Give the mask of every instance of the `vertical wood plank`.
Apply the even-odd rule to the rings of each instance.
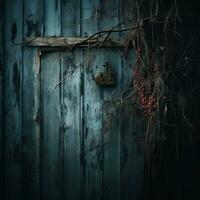
[[[60,53],[47,53],[42,55],[41,62],[41,85],[42,107],[42,118],[43,120],[41,148],[41,198],[44,199],[57,200],[61,198],[63,190],[62,187],[62,178],[63,174],[62,165],[62,142],[61,140],[62,136],[61,105],[61,87],[59,87],[54,91],[55,86],[60,82],[60,75],[61,68],[60,57]],[[44,24],[44,36],[61,36],[61,19],[60,17],[61,13],[60,0],[45,0],[44,7],[45,5]]]
[[[81,125],[81,111],[82,109],[81,98],[82,100],[81,91],[82,84],[81,79],[81,65],[82,67],[81,58],[82,55],[81,50],[78,49],[72,52],[62,54],[63,59],[62,66],[62,79],[64,79],[63,86],[63,101],[62,112],[63,118],[64,150],[63,154],[64,160],[64,198],[67,199],[80,200],[80,178],[81,174],[80,163],[80,154],[82,126]],[[63,0],[62,3],[62,36],[71,37],[80,37],[80,0]]]
[[[3,36],[4,35],[3,24],[4,17],[3,16],[4,12],[3,8],[4,8],[3,2],[4,1],[0,0],[0,171],[3,172],[3,123],[2,119],[3,121],[2,115],[3,117],[3,111],[2,107],[3,99],[3,68],[4,54],[3,45],[4,47]],[[3,198],[3,173],[0,173],[0,198]]]
[[[62,0],[62,36],[69,37],[80,37],[80,27],[81,29],[80,19],[81,15],[80,17],[81,10],[80,9],[81,4],[80,0]]]
[[[22,116],[22,108],[21,93],[22,89],[21,85],[22,73],[22,46],[14,44],[22,41],[22,0],[16,0],[13,4],[13,0],[9,0],[5,2],[5,68],[4,78],[5,91],[4,101],[5,117],[4,115],[5,124],[4,125],[6,132],[4,140],[5,148],[4,160],[5,166],[4,165],[5,173],[5,199],[22,199],[21,186],[21,181],[22,141],[22,132],[21,128]]]
[[[61,123],[60,90],[59,88],[54,91],[54,88],[60,80],[60,66],[59,53],[49,53],[42,56],[41,65],[41,84],[42,106],[42,116],[43,120],[42,135],[42,149],[41,154],[42,152],[41,159],[42,164],[41,185],[41,195],[42,199],[49,199],[55,200],[60,199],[62,188],[61,182],[62,178],[62,169],[60,163],[62,155],[61,154],[62,152],[60,148],[61,143],[60,138]]]
[[[45,11],[44,20],[44,26],[45,36],[60,36],[61,34],[61,0],[44,0]]]
[[[82,164],[83,169],[82,174],[82,179],[83,193],[84,199],[90,200],[91,199],[102,199],[102,108],[101,89],[95,84],[94,77],[101,69],[103,62],[101,55],[99,55],[97,50],[93,49],[91,50],[86,50],[83,57],[84,65],[83,63],[84,71],[84,89],[83,87],[84,95],[83,112],[84,122],[83,126],[84,136],[84,152]],[[82,36],[88,36],[98,31],[98,24],[100,1],[98,0],[92,1],[82,1],[82,23],[81,32]]]
[[[81,72],[80,68],[76,70],[73,74],[70,75],[71,71],[77,66],[79,65],[78,60],[80,63],[80,55],[77,51],[76,54],[70,53],[68,55],[64,55],[63,62],[63,67],[65,76],[68,76],[65,81],[63,85],[63,117],[64,151],[64,191],[66,199],[72,199],[76,200],[80,199],[80,141],[81,125],[80,121],[81,121],[80,117],[81,107],[81,91],[80,93],[81,85],[80,72]]]
[[[118,107],[112,99],[116,94],[120,93],[120,86],[122,74],[121,73],[120,57],[120,53],[114,50],[105,50],[105,61],[109,62],[112,67],[113,71],[115,75],[115,86],[110,88],[104,88],[103,93],[103,101],[104,99],[103,108],[103,129],[104,151],[104,160],[103,183],[104,199],[120,199],[120,180],[121,182],[120,173],[120,167],[121,169],[120,160],[120,150],[121,152],[120,143],[121,142],[120,133],[121,124],[120,117],[120,113]]]
[[[26,199],[35,200],[39,199],[39,174],[40,156],[39,152],[40,148],[40,92],[40,53],[37,49],[33,49],[25,46],[23,56],[23,98],[23,161],[23,198]],[[24,0],[24,37],[35,36],[43,36],[43,1],[37,0],[28,1],[30,0]]]
[[[102,171],[103,173],[102,152],[103,145],[102,136],[102,93],[101,89],[96,84],[94,80],[94,76],[100,72],[103,65],[104,61],[102,54],[98,54],[98,50],[92,50],[86,53],[84,59],[88,59],[88,53],[92,60],[88,63],[84,63],[84,105],[83,109],[84,115],[83,113],[84,119],[84,155],[82,163],[83,165],[83,179],[84,195],[85,199],[102,199]]]
[[[112,67],[113,72],[115,75],[115,86],[111,87],[103,87],[103,102],[104,100],[103,107],[103,141],[104,145],[103,168],[103,199],[109,200],[110,199],[120,199],[120,125],[119,114],[114,104],[110,102],[106,102],[106,100],[111,98],[118,89],[119,91],[122,76],[121,69],[121,58],[120,51],[116,49],[108,49],[106,48],[99,52],[104,55],[104,62],[108,62]],[[109,0],[101,2],[100,13],[99,25],[99,29],[102,30],[110,29],[114,27],[119,24],[118,13],[118,1],[114,0]],[[114,38],[118,37],[118,34],[111,34],[110,37]]]

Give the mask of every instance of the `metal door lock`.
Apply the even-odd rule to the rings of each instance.
[[[97,85],[106,86],[110,86],[114,85],[114,79],[111,65],[110,65],[107,61],[105,65],[103,65],[106,69],[105,68],[105,72],[101,72],[97,75],[95,77],[95,81]]]

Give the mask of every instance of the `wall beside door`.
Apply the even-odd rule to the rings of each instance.
[[[51,36],[82,37],[89,36],[96,32],[116,26],[125,27],[130,23],[129,14],[134,12],[132,1],[112,0],[101,1],[97,0],[15,0],[5,0],[4,7],[4,33],[5,41],[4,64],[3,131],[4,148],[2,161],[3,173],[3,199],[9,200],[14,199],[35,199],[67,199],[74,200],[83,199],[87,200],[104,199],[141,199],[143,176],[143,153],[141,141],[143,130],[142,121],[133,117],[133,111],[129,104],[119,108],[113,103],[108,101],[113,95],[118,94],[122,86],[130,82],[132,71],[131,67],[134,60],[134,52],[129,52],[124,59],[122,50],[116,48],[76,49],[70,52],[42,52],[35,48],[27,47],[23,42],[25,37]],[[116,84],[112,87],[99,87],[94,80],[95,74],[104,70],[103,66],[106,62],[110,63],[114,71]],[[115,38],[123,37],[123,33],[116,33]],[[2,89],[0,84],[0,99]]]

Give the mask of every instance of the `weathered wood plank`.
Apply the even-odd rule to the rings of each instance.
[[[60,82],[60,76],[61,78],[60,70],[61,72],[60,65],[61,67],[60,58],[60,53],[49,53],[47,54],[43,54],[41,60],[41,85],[42,107],[41,105],[42,113],[43,124],[42,128],[41,155],[41,198],[44,199],[57,200],[61,198],[63,190],[62,181],[63,172],[62,165],[62,158],[63,154],[62,149],[61,133],[62,128],[61,113],[61,92],[60,88],[54,91],[55,86]],[[44,33],[45,36],[60,36],[61,34],[60,1],[49,0],[45,0]]]
[[[97,200],[102,199],[102,147],[102,109],[101,90],[99,86],[97,86],[94,80],[94,76],[99,72],[100,72],[103,64],[103,60],[97,49],[88,50],[85,50],[83,58],[84,76],[84,86],[83,90],[84,94],[84,107],[83,111],[84,123],[83,127],[84,129],[84,152],[82,165],[83,169],[82,179],[83,193],[84,199],[90,200],[95,199]],[[81,32],[82,36],[92,35],[94,33],[98,31],[98,15],[99,17],[98,9],[100,5],[100,0],[96,0],[94,1],[82,1],[82,23]]]
[[[103,144],[102,137],[102,102],[101,95],[102,97],[101,88],[95,83],[94,76],[102,71],[102,67],[104,63],[104,59],[97,49],[91,51],[85,52],[83,59],[87,62],[84,65],[84,105],[83,109],[84,123],[84,155],[82,163],[83,165],[83,179],[84,195],[85,199],[102,199],[102,174],[103,170],[102,155]],[[87,59],[92,59],[88,63]]]
[[[36,47],[70,47],[74,46],[81,47],[88,47],[88,45],[90,45],[94,47],[98,47],[98,45],[102,47],[120,47],[124,46],[124,45],[123,41],[119,41],[112,39],[111,39],[104,41],[104,39],[93,38],[88,40],[88,38],[86,37],[81,38],[77,37],[78,38],[66,37],[27,37],[25,40],[25,44],[29,46]]]
[[[55,86],[59,83],[60,79],[60,74],[59,65],[60,67],[59,53],[50,53],[42,55],[41,66],[41,88],[42,108],[41,106],[42,112],[42,125],[41,158],[41,199],[50,199],[55,200],[60,199],[62,190],[62,186],[61,182],[62,178],[62,167],[60,162],[62,157],[62,151],[60,148],[61,143],[60,138],[61,123],[60,90],[59,88],[54,91]]]
[[[60,1],[62,0],[44,0],[44,14],[45,12],[44,21],[44,28],[45,36],[61,36],[61,8]]]
[[[103,181],[103,195],[104,195],[103,199],[108,200],[112,198],[120,199],[120,190],[121,192],[120,184],[120,166],[121,168],[120,161],[120,123],[121,125],[120,117],[120,113],[112,103],[108,102],[105,102],[103,106],[103,136],[104,136],[103,140],[105,145],[104,146],[104,154]]]
[[[64,82],[63,87],[63,106],[62,111],[63,117],[64,151],[64,193],[66,199],[72,199],[76,200],[80,199],[80,145],[81,121],[80,117],[81,107],[81,83],[80,74],[81,70],[79,68],[72,73],[74,74],[70,74],[73,69],[80,64],[80,52],[76,52],[76,54],[70,53],[72,54],[63,55],[63,64],[64,76],[68,76],[67,77]]]
[[[62,36],[67,37],[80,37],[81,24],[80,21],[81,8],[80,7],[81,1],[79,0],[63,0],[62,3]]]
[[[112,97],[116,92],[118,95],[118,89],[120,92],[120,82],[122,77],[119,52],[111,50],[105,50],[104,52],[105,60],[109,62],[112,67],[113,71],[115,75],[115,85],[110,88],[103,88],[103,101],[104,99],[103,108],[103,136],[104,148],[103,181],[103,185],[104,199],[120,199],[120,149],[120,130],[121,124],[120,117],[120,113],[115,102],[112,101]],[[108,100],[111,99],[111,101]]]
[[[86,52],[84,59],[90,58],[90,54],[94,60],[84,66],[85,68],[85,88],[84,95],[85,93],[84,102],[84,121],[85,147],[86,169],[86,177],[88,181],[88,187],[86,191],[89,195],[89,199],[94,199],[95,196],[97,199],[101,199],[103,194],[102,193],[102,184],[103,166],[103,162],[102,158],[103,154],[103,150],[102,129],[102,91],[100,87],[95,83],[94,78],[95,75],[102,71],[102,67],[105,63],[101,53],[95,57],[99,52],[97,49],[96,51]],[[88,57],[87,52],[89,55]]]
[[[119,91],[122,76],[121,67],[121,52],[117,49],[110,49],[104,48],[101,53],[104,55],[104,62],[108,62],[112,67],[113,72],[115,76],[115,85],[112,87],[107,87],[103,88],[103,100],[105,101],[103,104],[103,138],[104,145],[103,168],[103,199],[107,200],[112,199],[116,199],[116,200],[120,199],[120,123],[120,117],[116,107],[113,102],[106,102],[106,100],[112,98],[112,96],[118,89]],[[119,24],[118,15],[118,1],[114,0],[108,0],[103,2],[100,8],[100,13],[101,13],[99,21],[100,32],[102,30],[110,29],[115,26]],[[113,33],[108,36],[117,40],[119,33]]]
[[[9,1],[5,1],[5,61],[4,86],[5,84],[4,105],[5,112],[4,121],[5,121],[4,126],[6,132],[4,140],[4,159],[5,167],[4,165],[5,173],[4,171],[5,181],[5,199],[15,199],[19,200],[22,199],[22,193],[21,191],[22,187],[21,183],[22,157],[22,130],[21,126],[22,122],[22,103],[21,99],[22,83],[22,47],[13,45],[16,42],[22,42],[22,5],[22,0],[17,0],[14,4],[12,0],[7,0]]]
[[[23,100],[23,142],[24,140],[23,147],[24,152],[23,157],[23,198],[26,199],[35,200],[39,199],[39,182],[40,152],[39,154],[40,146],[40,89],[40,52],[36,49],[32,49],[25,46],[23,56],[23,92],[22,96]],[[38,0],[34,0],[30,1],[26,0],[24,2],[24,37],[37,36],[43,36],[43,1]]]
[[[0,171],[3,172],[3,120],[3,110],[2,106],[3,100],[3,71],[4,53],[3,46],[4,46],[3,38],[4,32],[3,28],[3,23],[4,17],[3,19],[4,12],[3,8],[4,8],[3,2],[4,1],[0,0]],[[0,198],[3,198],[3,173],[0,173]]]
[[[81,118],[82,105],[81,100],[82,100],[81,91],[81,70],[82,65],[81,63],[82,57],[81,59],[82,54],[81,50],[78,49],[69,53],[63,53],[62,58],[63,58],[62,67],[62,79],[65,79],[63,83],[62,82],[63,88],[63,103],[62,107],[63,127],[63,137],[64,147],[63,151],[64,165],[64,178],[63,176],[64,184],[64,199],[70,199],[77,200],[81,199],[80,189],[81,185],[81,170],[80,165],[81,162],[80,155],[82,131]],[[80,0],[69,0],[65,1],[62,1],[62,36],[69,37],[80,37]]]

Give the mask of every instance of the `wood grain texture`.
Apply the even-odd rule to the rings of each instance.
[[[63,136],[63,141],[64,147],[63,151],[64,165],[64,178],[63,176],[64,184],[64,198],[67,199],[79,200],[81,197],[80,189],[81,187],[81,156],[82,124],[81,118],[82,112],[82,96],[81,92],[82,84],[81,78],[82,62],[82,51],[78,49],[77,50],[70,52],[62,54],[62,68],[61,66],[62,79],[65,79],[61,85],[62,89],[62,96],[63,100],[62,109]],[[69,37],[80,37],[80,0],[70,0],[68,1],[63,1],[62,8],[62,36]]]
[[[80,52],[76,52],[75,54],[71,54],[63,55],[63,64],[64,76],[68,76],[64,82],[63,87],[63,105],[62,109],[63,119],[63,134],[64,150],[63,148],[64,154],[64,186],[65,198],[70,199],[78,200],[80,197],[80,156],[81,132],[82,134],[81,127],[81,85],[81,78],[80,74],[81,72],[79,67],[71,76],[70,71],[79,64],[80,60]]]
[[[60,89],[54,91],[54,87],[60,80],[60,62],[59,57],[60,57],[59,53],[55,53],[51,54],[50,53],[42,56],[41,65],[41,88],[42,108],[41,106],[42,112],[42,119],[43,127],[42,125],[41,158],[41,198],[46,199],[55,200],[60,199],[62,190],[62,162],[61,164],[62,154],[60,137],[61,131],[61,110],[60,103],[61,105],[60,96]]]
[[[23,150],[24,148],[23,157],[23,199],[31,199],[35,200],[39,199],[39,194],[40,186],[39,182],[40,168],[40,129],[41,123],[40,114],[40,54],[39,50],[30,48],[25,46],[23,54],[23,96],[22,94],[23,102]],[[34,0],[30,1],[26,0],[24,2],[24,37],[31,36],[43,36],[43,1],[38,0]]]
[[[103,101],[104,99],[103,108],[103,128],[102,132],[103,136],[104,149],[103,176],[103,191],[104,199],[112,199],[110,198],[120,199],[120,166],[121,168],[120,161],[120,126],[121,128],[120,113],[118,109],[117,110],[117,105],[111,101],[109,101],[116,92],[117,94],[120,90],[121,72],[120,57],[118,52],[111,50],[105,50],[105,48],[103,52],[104,56],[104,60],[109,62],[111,64],[113,71],[115,75],[115,85],[110,88],[103,88]]]
[[[94,80],[95,75],[100,72],[104,61],[98,51],[99,50],[91,50],[89,49],[84,52],[83,58],[84,62],[83,66],[84,68],[84,86],[83,90],[84,98],[83,109],[84,127],[84,138],[83,173],[82,179],[83,195],[83,199],[94,199],[98,200],[102,198],[102,134],[102,106],[101,89],[96,84]],[[82,1],[82,18],[81,16],[82,23],[81,34],[86,36],[94,33],[98,31],[98,18],[99,16],[98,9],[100,5],[100,0],[96,0],[94,1]]]
[[[44,30],[45,36],[61,36],[61,0],[44,0]]]
[[[81,16],[81,1],[79,0],[63,0],[62,3],[62,36],[67,37],[72,37],[70,38],[76,37],[80,37],[81,25],[81,20],[80,22]]]
[[[61,78],[61,64],[60,53],[50,53],[48,54],[43,54],[41,58],[41,110],[42,114],[41,145],[41,153],[40,151],[41,159],[41,198],[44,199],[57,200],[61,198],[63,192],[62,181],[63,174],[62,159],[63,155],[62,150],[62,143],[61,139],[62,135],[61,106],[61,92],[60,88],[54,91],[55,86],[60,82]],[[45,5],[44,18],[44,36],[61,36],[61,30],[60,1],[49,0],[45,0],[44,5]]]
[[[5,1],[5,10],[6,8],[5,17],[5,61],[4,86],[5,84],[4,105],[5,112],[4,121],[5,119],[4,127],[6,131],[4,142],[5,147],[4,149],[4,153],[5,185],[5,199],[15,199],[20,200],[22,195],[21,191],[22,187],[21,183],[22,161],[22,133],[21,129],[22,123],[22,102],[21,98],[22,86],[22,47],[13,45],[16,42],[22,42],[22,0],[17,0],[14,4],[12,0],[7,0],[9,1]]]
[[[132,64],[134,60],[134,52],[129,52],[125,59],[118,47],[122,44],[106,43],[100,48],[89,48],[98,41],[92,39],[80,49],[76,49],[70,52],[66,51],[68,45],[75,45],[98,31],[110,29],[125,20],[118,28],[122,28],[131,24],[127,21],[127,15],[123,9],[127,7],[126,1],[102,0],[36,0],[30,1],[26,0],[8,1],[6,3],[6,10],[5,15],[6,19],[5,40],[6,44],[5,59],[5,96],[4,100],[5,118],[5,151],[4,155],[5,161],[5,192],[7,199],[50,199],[54,200],[66,199],[79,200],[138,199],[141,191],[143,176],[143,155],[141,143],[142,122],[133,115],[131,108],[127,105],[120,108],[111,101],[106,101],[116,94],[120,95],[120,90],[123,84],[128,84],[132,75]],[[95,76],[106,70],[103,66],[106,62],[110,64],[114,73],[115,85],[111,87],[102,87],[95,84]],[[121,42],[125,33],[113,33],[109,35],[110,41]],[[26,37],[27,46],[15,45],[22,42]],[[0,86],[0,99],[1,97],[1,84]],[[41,55],[40,48],[43,50]]]
[[[103,199],[107,200],[112,199],[116,199],[116,200],[120,199],[120,125],[121,125],[120,121],[120,117],[115,105],[110,102],[106,102],[107,99],[112,98],[112,96],[116,91],[120,89],[121,80],[122,76],[121,69],[121,54],[120,50],[112,48],[112,49],[105,48],[100,52],[104,58],[104,62],[109,62],[112,68],[114,74],[115,84],[113,87],[107,87],[103,88],[103,99],[104,103],[102,108],[103,112],[102,121],[103,119],[103,129],[102,131],[104,147],[103,155]],[[100,31],[103,30],[110,29],[115,26],[119,23],[118,14],[118,1],[111,0],[101,1],[100,12],[99,25]],[[117,40],[119,33],[111,33],[108,38],[113,38]]]
[[[4,40],[3,34],[4,36],[4,22],[3,24],[4,18],[4,12],[3,8],[4,8],[3,2],[4,1],[0,0],[0,171],[3,172],[3,105],[3,77],[4,53],[4,48],[3,50],[4,43],[3,38]],[[0,198],[3,198],[3,173],[0,173]]]
[[[36,47],[69,47],[77,45],[75,46],[79,47],[88,47],[88,45],[94,46],[95,47],[99,47],[96,45],[101,45],[101,47],[120,47],[125,45],[122,43],[124,42],[111,39],[104,41],[104,39],[99,39],[95,38],[87,40],[87,38],[82,38],[76,37],[78,38],[73,37],[69,38],[71,37],[27,37],[25,40],[25,44],[29,46]]]

